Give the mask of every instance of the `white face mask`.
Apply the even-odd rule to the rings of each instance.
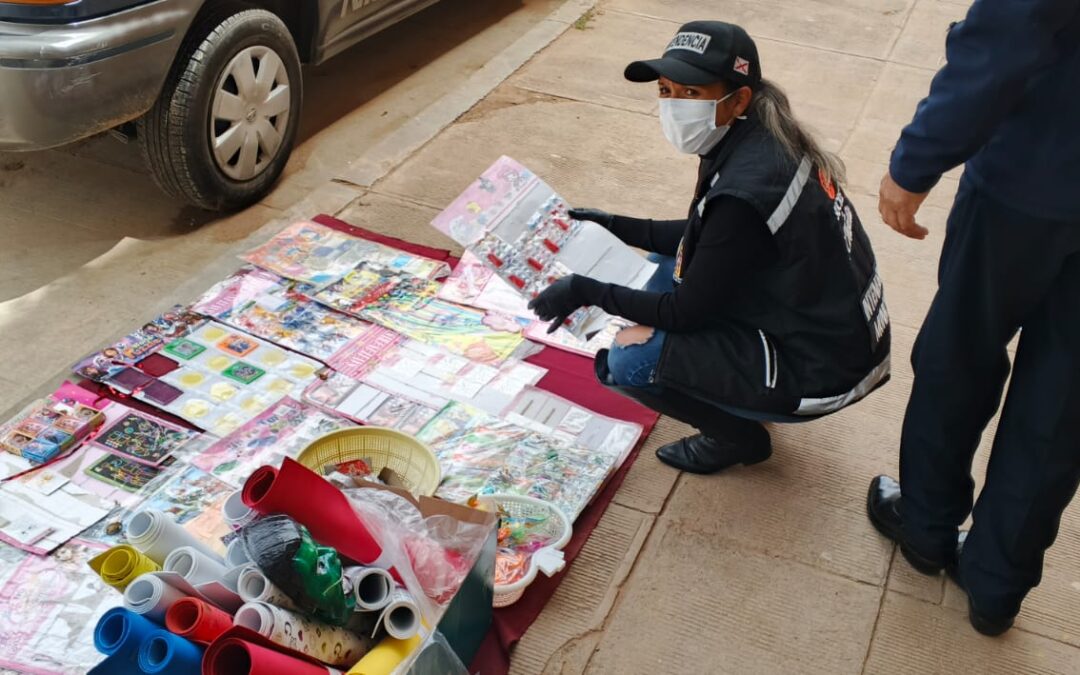
[[[715,147],[730,129],[730,125],[716,126],[716,114],[718,104],[737,93],[733,91],[719,100],[708,100],[669,98],[661,98],[659,102],[659,111],[662,128],[665,136],[674,147],[681,152],[689,154],[705,154]]]

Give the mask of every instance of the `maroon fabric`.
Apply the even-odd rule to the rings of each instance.
[[[136,366],[140,370],[149,375],[154,377],[159,378],[179,368],[179,363],[159,353],[152,353],[140,361]]]
[[[652,430],[659,417],[657,413],[611,391],[599,384],[593,375],[592,359],[553,348],[547,348],[527,360],[531,363],[548,369],[548,373],[539,384],[541,388],[603,415],[641,424],[644,432],[638,446],[575,521],[572,538],[564,549],[567,566],[571,565],[611,502],[636,458],[641,444]],[[530,585],[520,600],[508,607],[495,609],[492,627],[470,667],[470,671],[491,675],[500,675],[509,672],[511,650],[535,620],[566,574],[565,571],[551,578],[541,575]],[[312,220],[333,229],[447,263],[454,267],[459,260],[448,251],[416,244],[351,225],[327,215],[319,215]],[[119,394],[97,383],[87,381],[79,384],[90,391],[192,429],[189,423],[141,402]]]
[[[641,444],[652,430],[660,416],[656,412],[604,388],[595,378],[591,358],[552,348],[545,348],[542,352],[526,360],[532,363],[550,370],[538,386],[603,415],[641,424],[644,430],[641,441],[617,472],[609,479],[596,497],[575,521],[573,536],[563,551],[568,566],[573,562],[615,495],[636,458]],[[511,650],[535,620],[565,575],[565,571],[551,578],[541,575],[529,586],[522,598],[512,605],[494,610],[493,624],[485,640],[470,666],[470,672],[478,672],[484,675],[502,675],[509,671]],[[445,260],[453,267],[459,260],[447,251],[420,245],[371,232],[325,215],[319,215],[314,221],[337,230],[438,260]]]
[[[451,254],[448,250],[425,246],[387,235],[382,234],[357,226],[345,222],[325,214],[321,214],[311,219],[315,222],[336,230],[358,237],[396,248],[418,255],[446,262],[452,267],[456,265],[459,259]]]

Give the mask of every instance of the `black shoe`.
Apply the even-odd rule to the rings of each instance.
[[[999,636],[1008,631],[1014,624],[1015,616],[999,617],[994,617],[979,611],[975,606],[970,595],[967,590],[961,576],[958,563],[947,567],[948,575],[960,589],[964,591],[968,598],[969,621],[974,629],[982,635],[993,637]],[[961,532],[957,546],[957,562],[960,558],[967,532]]]
[[[666,464],[680,470],[698,474],[712,474],[738,464],[750,465],[762,462],[769,458],[772,453],[771,442],[766,438],[765,443],[749,448],[741,445],[712,438],[699,434],[660,447],[656,452],[657,457]]]
[[[901,553],[916,570],[927,575],[935,575],[951,565],[952,561],[941,561],[928,558],[911,549],[904,541],[902,523],[899,508],[901,497],[900,486],[895,480],[883,475],[875,477],[869,487],[866,506],[868,518],[879,532],[900,546]]]

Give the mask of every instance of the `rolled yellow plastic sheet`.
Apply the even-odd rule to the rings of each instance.
[[[148,557],[131,546],[127,545],[118,545],[89,560],[89,565],[101,578],[106,584],[123,592],[130,583],[143,574],[160,570],[160,566]]]
[[[421,644],[421,637],[417,635],[407,639],[386,638],[373,648],[355,665],[347,671],[347,675],[388,675],[412,653]]]

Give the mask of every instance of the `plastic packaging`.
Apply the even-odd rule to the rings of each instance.
[[[190,675],[199,671],[202,659],[203,650],[188,640],[165,630],[158,629],[145,638],[138,652],[138,665],[140,670],[148,675]]]
[[[341,562],[335,549],[317,545],[306,528],[287,516],[279,515],[264,518],[248,525],[240,533],[249,557],[273,584],[293,600],[301,610],[335,626],[343,626],[349,621],[354,605],[352,597],[344,592]]]
[[[158,624],[164,623],[167,612],[173,605],[187,596],[182,592],[166,583],[161,579],[153,574],[143,574],[130,583],[124,592],[124,606],[134,613],[150,619]]]
[[[209,644],[233,625],[233,617],[220,609],[198,598],[187,597],[179,600],[168,609],[164,619],[164,624],[168,630],[175,634],[197,643]]]
[[[96,556],[89,561],[89,566],[98,573],[106,584],[122,592],[137,578],[146,573],[160,570],[159,564],[131,546],[121,545],[112,548]]]
[[[353,488],[345,491],[360,519],[367,523],[383,549],[386,561],[399,571],[404,587],[412,594],[422,619],[433,626],[441,616],[443,607],[458,590],[490,531],[483,525],[463,522],[446,515],[434,515],[423,519],[414,503],[391,491],[374,488]]]

